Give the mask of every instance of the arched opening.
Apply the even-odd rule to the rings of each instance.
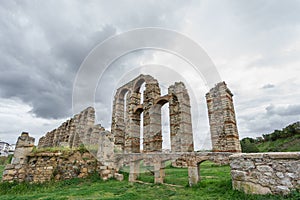
[[[162,147],[163,151],[168,152],[172,151],[171,150],[171,146],[170,127],[170,123],[169,106],[169,102],[166,102],[161,108],[161,120],[162,138]]]
[[[164,168],[164,174],[163,172],[164,179],[164,183],[175,185],[187,186],[188,168],[186,167],[176,167],[171,164],[175,162],[176,161],[172,159],[167,161],[166,161],[163,166]]]
[[[144,133],[143,135],[144,130],[143,121],[144,123],[143,117],[143,113],[145,112],[141,112],[140,117],[141,121],[140,119],[140,150],[142,153],[143,149],[143,137]]]
[[[133,91],[139,93],[137,92],[141,92],[141,88],[145,88],[145,80],[142,78],[140,79],[134,84]]]
[[[125,124],[127,120],[127,113],[128,109],[127,111],[127,105],[128,99],[127,98],[129,97],[128,93],[130,92],[126,91],[124,95],[123,102],[124,100],[124,106],[123,110],[124,116],[123,114]]]
[[[202,184],[215,182],[216,183],[220,182],[220,180],[229,179],[230,179],[230,166],[228,165],[222,165],[214,162],[210,160],[203,160],[200,162],[198,162],[197,167],[198,165],[198,170],[199,182],[203,183]]]
[[[142,110],[140,113],[140,150],[142,153],[143,149],[144,133],[144,113]],[[140,103],[142,106],[144,99],[144,92],[146,88],[145,87],[145,82],[143,82],[140,87],[139,90],[140,94],[141,94],[140,99]]]

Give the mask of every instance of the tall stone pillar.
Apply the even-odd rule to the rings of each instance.
[[[232,97],[233,95],[227,87],[226,82],[219,83],[206,94],[206,98],[208,111],[209,120],[211,136],[212,146],[214,152],[241,152],[241,149],[237,127],[233,101]]]
[[[191,119],[190,101],[189,96],[187,90],[182,82],[178,82],[168,88],[168,93],[171,97],[169,102],[170,118],[171,150],[174,152],[189,152],[194,151],[193,142],[193,137]]]
[[[118,152],[122,152],[124,151],[125,139],[125,129],[127,121],[127,110],[125,113],[125,105],[127,109],[128,107],[128,103],[130,102],[126,99],[127,104],[126,106],[125,104],[125,98],[130,96],[131,92],[127,89],[122,87],[118,89],[114,98],[113,104],[112,119],[111,131],[114,136],[115,140],[115,147]],[[127,97],[126,95],[127,92]]]
[[[160,108],[155,110],[154,105],[155,99],[159,98],[160,96],[160,90],[159,85],[157,81],[153,81],[146,84],[146,90],[144,91],[143,114],[143,138],[144,136],[143,145],[143,151],[146,152],[161,151],[162,149],[162,142],[161,121],[161,112]],[[159,126],[159,128],[155,127]]]
[[[135,112],[135,107],[140,104],[140,93],[138,92],[133,92],[130,96],[128,100],[129,100],[128,109],[128,114],[127,125],[125,129],[125,145],[124,152],[127,153],[140,153],[140,114],[139,112]]]

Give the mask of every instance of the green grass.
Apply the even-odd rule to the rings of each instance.
[[[175,186],[162,184],[162,185],[153,184],[153,178],[150,172],[144,173],[141,174],[140,179],[149,183],[128,183],[128,174],[124,173],[125,177],[125,181],[120,182],[115,180],[103,181],[96,175],[90,177],[85,179],[74,179],[57,182],[50,182],[42,184],[16,183],[0,183],[0,199],[43,199],[48,200],[53,199],[58,200],[65,199],[69,199],[73,200],[78,199],[122,199],[126,200],[133,199],[149,199],[153,200],[158,199],[210,199],[214,200],[223,199],[249,200],[256,199],[300,199],[300,193],[294,193],[291,195],[286,197],[267,195],[247,195],[241,192],[232,190],[231,185],[230,170],[229,166],[217,166],[209,162],[205,162],[200,165],[201,181],[199,184],[192,187],[187,187],[187,169],[173,168],[170,166],[166,166],[166,175],[165,182],[177,185]],[[2,166],[0,170],[4,170]]]
[[[0,180],[2,180],[2,176],[5,166],[4,165],[0,165]]]
[[[285,152],[296,151],[300,151],[300,135],[294,135],[294,136],[287,138],[280,138],[274,141],[268,141],[257,144],[256,145],[260,152]]]

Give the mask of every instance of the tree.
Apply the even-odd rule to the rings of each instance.
[[[259,150],[256,146],[255,143],[254,143],[252,138],[245,138],[240,141],[243,154],[244,153],[254,153],[259,152]]]

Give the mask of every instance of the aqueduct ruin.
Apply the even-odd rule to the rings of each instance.
[[[161,96],[161,91],[157,80],[149,75],[140,75],[131,81],[119,88],[118,88],[114,98],[113,107],[111,132],[115,137],[115,144],[121,152],[128,153],[140,153],[140,115],[143,111],[143,152],[162,152],[162,146],[161,113],[161,108],[164,104],[169,103],[170,130],[171,142],[171,152],[194,152],[193,141],[193,137],[190,100],[188,92],[185,86],[182,82],[178,82],[172,85],[168,88],[168,94]],[[234,108],[232,98],[232,94],[224,82],[217,84],[215,88],[212,88],[206,96],[211,134],[212,144],[214,152],[241,152],[236,122]],[[140,87],[145,82],[145,89],[144,93],[140,94]],[[143,102],[140,102],[142,94],[143,96]]]
[[[111,134],[115,136],[115,147],[121,152],[116,155],[116,163],[118,168],[125,163],[129,163],[130,169],[129,181],[135,182],[140,172],[140,164],[143,160],[145,165],[154,166],[154,183],[163,183],[165,174],[164,169],[166,161],[175,161],[179,159],[188,167],[189,179],[189,185],[195,185],[200,179],[200,172],[199,168],[201,161],[210,160],[219,163],[229,163],[228,157],[233,153],[241,152],[232,97],[233,95],[224,82],[219,83],[206,94],[213,152],[209,153],[194,152],[190,100],[188,92],[185,86],[182,82],[177,82],[168,88],[168,94],[161,96],[161,92],[158,81],[149,75],[141,75],[117,89],[114,99],[113,106]],[[165,103],[169,103],[170,134],[171,148],[171,153],[163,153],[162,148],[162,141],[161,108]],[[143,151],[140,150],[140,124],[142,111],[143,113]],[[142,95],[140,89],[144,82],[146,87]]]
[[[196,184],[200,181],[200,164],[207,160],[222,164],[230,163],[233,188],[250,193],[256,193],[260,194],[275,193],[287,194],[292,190],[299,187],[299,160],[300,156],[299,152],[291,153],[231,154],[241,152],[236,122],[232,94],[224,82],[219,83],[206,94],[206,98],[211,136],[212,152],[195,152],[193,146],[193,136],[191,120],[191,110],[188,92],[183,83],[179,82],[170,86],[166,95],[162,96],[158,81],[148,75],[141,75],[116,90],[113,107],[111,132],[106,130],[99,124],[95,124],[95,111],[93,107],[89,107],[65,122],[57,128],[40,138],[38,145],[38,151],[34,151],[34,138],[24,131],[18,139],[12,162],[6,166],[1,180],[11,182],[15,181],[42,182],[52,180],[62,180],[76,177],[81,178],[86,177],[90,174],[96,172],[105,180],[113,177],[118,180],[123,180],[124,176],[118,173],[122,166],[129,165],[129,182],[134,182],[138,180],[142,160],[144,166],[153,166],[154,183],[163,183],[165,176],[165,166],[167,161],[172,161],[175,166],[182,166],[188,168],[188,182],[190,186]],[[161,107],[167,103],[169,104],[171,152],[162,152],[162,132]],[[143,111],[143,151],[140,150],[140,124]],[[67,149],[67,151],[50,152],[46,149],[53,148]],[[145,89],[142,95],[140,91],[141,85],[145,83]],[[84,145],[90,151],[80,149]],[[143,101],[140,100],[143,94]]]
[[[190,185],[196,184],[200,180],[199,167],[200,163],[206,160],[222,163],[228,163],[230,154],[241,151],[236,123],[232,94],[224,82],[219,83],[206,94],[213,152],[194,152],[193,133],[191,119],[191,110],[189,94],[183,82],[177,82],[168,87],[168,93],[162,96],[158,81],[149,75],[141,75],[117,89],[113,103],[113,108],[111,132],[107,131],[99,124],[95,125],[95,110],[91,106],[64,123],[60,127],[49,132],[39,140],[38,148],[60,147],[77,148],[82,144],[93,147],[94,152],[81,154],[76,153],[65,155],[58,153],[32,153],[33,146],[31,137],[26,133],[19,137],[14,162],[7,166],[3,175],[3,180],[10,181],[16,180],[41,181],[50,180],[53,176],[58,179],[77,177],[84,177],[94,170],[99,172],[102,178],[116,177],[122,179],[118,172],[119,168],[125,164],[130,164],[129,181],[136,181],[139,174],[140,163],[143,159],[145,165],[154,166],[155,183],[163,183],[165,162],[180,160],[188,168],[189,180]],[[170,134],[171,152],[162,152],[162,131],[161,108],[167,103],[169,104]],[[142,111],[143,113],[143,151],[140,150],[140,124]],[[139,88],[145,83],[145,89],[142,95]],[[91,154],[98,158],[94,161]],[[143,102],[140,101],[143,94]],[[39,169],[46,169],[45,172]],[[88,163],[96,163],[91,165]]]
[[[162,152],[162,146],[161,113],[161,108],[164,104],[169,103],[171,147],[171,150],[175,152],[190,152],[194,151],[193,146],[193,141],[190,104],[189,96],[187,90],[182,82],[176,83],[168,88],[168,94],[163,96],[162,97],[158,82],[152,77],[148,75],[141,75],[118,89],[115,96],[113,104],[112,124],[111,131],[115,138],[115,145],[125,153],[140,153],[140,115],[143,111],[143,134],[144,138],[143,143],[143,150],[145,153],[150,152]],[[145,83],[145,89],[144,94],[140,94],[140,88],[143,83]],[[143,102],[141,102],[141,95],[143,95]]]

